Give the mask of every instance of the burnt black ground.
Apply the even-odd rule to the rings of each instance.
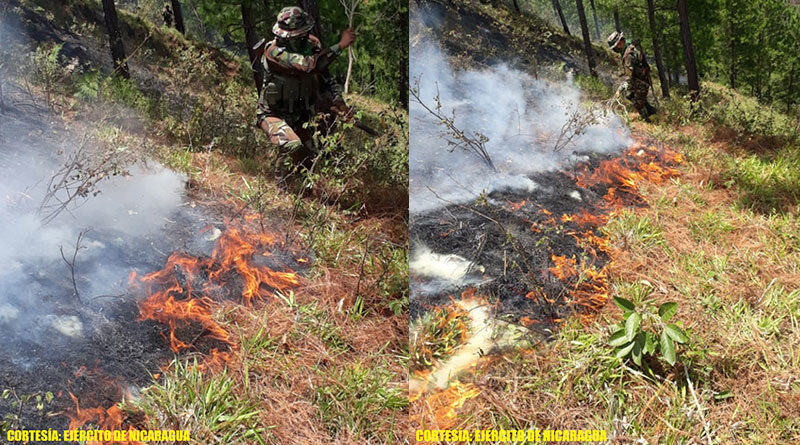
[[[597,236],[603,236],[597,225],[561,221],[562,215],[580,214],[584,211],[594,215],[601,215],[607,212],[603,198],[610,187],[603,184],[586,188],[578,187],[575,176],[593,171],[603,160],[625,155],[607,155],[583,154],[588,158],[572,168],[529,175],[530,179],[541,186],[533,192],[521,191],[494,192],[482,199],[460,205],[450,205],[428,212],[411,216],[411,239],[422,243],[438,253],[452,253],[457,254],[485,268],[484,278],[492,280],[477,287],[477,291],[498,301],[497,316],[512,321],[519,321],[523,316],[540,321],[532,327],[545,333],[555,326],[554,319],[561,319],[579,308],[568,306],[565,296],[575,287],[577,276],[560,281],[549,269],[554,266],[551,255],[577,258],[577,270],[592,268],[599,270],[609,261],[608,255],[588,245],[581,245],[574,235],[589,232]],[[445,292],[421,293],[418,280],[412,277],[412,320],[434,306],[443,304],[469,286]],[[622,193],[623,201],[632,206],[643,205],[639,196]],[[527,293],[536,289],[553,302],[526,298]],[[523,201],[524,205],[514,211],[511,204]],[[533,231],[531,226],[536,226],[540,231]],[[581,199],[575,199],[576,191]]]
[[[61,261],[24,261],[13,271],[0,273],[0,303],[6,304],[5,311],[19,309],[19,316],[0,317],[3,340],[0,344],[0,393],[8,389],[7,397],[0,399],[0,431],[5,419],[10,427],[25,429],[65,429],[70,424],[66,413],[74,412],[75,405],[68,393],[77,396],[82,409],[100,406],[107,408],[121,400],[121,390],[134,392],[152,382],[152,374],[157,373],[175,357],[168,343],[169,328],[153,321],[137,321],[139,314],[138,301],[147,296],[126,286],[129,272],[136,271],[139,276],[162,269],[171,252],[177,251],[205,259],[211,254],[216,242],[210,236],[209,225],[225,232],[224,216],[231,216],[236,210],[200,205],[180,205],[156,223],[157,230],[144,235],[133,235],[109,225],[88,231],[82,244],[102,244],[102,255],[87,256],[82,250],[76,260],[76,278],[81,302],[76,301],[68,267]],[[48,131],[51,117],[47,112],[10,107],[0,114],[0,167],[13,170],[23,168],[25,156],[15,152],[19,146],[34,147],[45,155],[56,152],[62,139],[59,132]],[[280,271],[290,269],[302,274],[309,267],[296,261],[300,254],[297,248],[279,243],[269,256],[254,254],[253,263]],[[224,351],[229,347],[221,342],[204,336],[203,328],[196,324],[188,324],[177,329],[178,338],[194,346],[180,355],[204,354],[215,348]],[[73,317],[83,325],[83,335],[67,336],[51,325],[53,317]],[[108,269],[108,264],[114,264],[107,276],[111,283],[107,287],[117,291],[99,295],[91,293],[91,280],[98,270]],[[238,301],[243,285],[241,277],[230,275],[225,294],[219,297]],[[48,391],[56,397],[40,411],[33,399],[19,406],[18,397],[44,395]],[[73,246],[64,245],[65,252],[70,258]],[[193,200],[185,195],[184,204]]]

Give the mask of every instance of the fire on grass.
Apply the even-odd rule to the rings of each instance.
[[[566,315],[574,314],[586,323],[609,299],[609,270],[615,254],[600,229],[615,212],[626,207],[646,205],[639,188],[646,183],[657,184],[677,176],[676,165],[682,162],[681,155],[666,147],[657,147],[638,142],[620,155],[602,160],[588,160],[577,165],[570,171],[557,173],[553,189],[561,188],[561,196],[570,195],[565,190],[579,190],[582,198],[566,207],[558,196],[542,192],[538,195],[516,196],[501,202],[502,209],[492,214],[494,218],[505,215],[529,226],[520,237],[531,237],[530,245],[543,246],[537,249],[527,249],[521,262],[529,265],[526,281],[510,281],[512,286],[502,285],[491,289],[499,299],[492,308],[502,308],[504,297],[509,301],[521,301],[502,293],[524,294],[523,303],[511,303],[518,323],[532,330],[557,327]],[[503,324],[493,316],[485,299],[476,304],[476,291],[468,290],[460,300],[455,300],[428,313],[439,316],[439,325],[458,314],[468,313],[469,317],[464,323],[469,328],[458,344],[449,346],[449,356],[440,358],[430,366],[414,370],[410,385],[412,422],[420,428],[459,428],[463,420],[457,415],[463,405],[480,394],[482,390],[469,378],[470,371],[489,362],[484,357],[494,346],[501,346],[497,327]],[[435,339],[427,338],[424,343],[414,344],[416,339],[412,337],[411,352],[437,344]],[[492,325],[495,333],[485,334],[478,331]],[[464,308],[488,308],[482,313]],[[527,283],[527,288],[521,289],[519,283]]]
[[[274,291],[286,291],[295,287],[300,283],[299,275],[291,269],[281,271],[271,264],[283,264],[282,260],[271,262],[270,258],[276,249],[286,247],[279,245],[276,236],[242,224],[228,222],[226,231],[220,232],[211,225],[202,230],[216,237],[214,248],[209,257],[197,257],[181,252],[172,253],[162,270],[139,276],[133,271],[129,278],[129,288],[145,297],[139,301],[139,321],[151,320],[165,326],[162,336],[176,354],[186,351],[195,351],[203,354],[202,369],[210,370],[219,369],[231,359],[231,352],[237,348],[236,341],[224,327],[214,319],[214,308],[226,301],[234,301],[249,306],[258,301],[265,301],[274,295]],[[74,394],[69,394],[75,406],[73,411],[66,413],[70,419],[70,429],[81,429],[90,424],[105,430],[131,429],[130,421],[115,403],[108,408],[101,406],[85,409]],[[95,379],[104,390],[116,394],[115,401],[121,401],[131,397],[119,382],[106,378]],[[114,443],[139,444],[133,441],[99,443]],[[300,257],[298,264],[308,261]]]

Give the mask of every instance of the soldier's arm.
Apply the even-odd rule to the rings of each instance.
[[[331,61],[342,52],[338,44],[337,44],[330,47],[310,56],[290,52],[283,48],[273,45],[267,49],[267,56],[275,63],[290,71],[295,71],[305,73],[310,73],[319,72],[327,68]]]

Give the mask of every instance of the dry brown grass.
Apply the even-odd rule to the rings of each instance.
[[[797,345],[800,338],[800,246],[789,232],[798,228],[797,214],[763,215],[740,206],[740,191],[719,182],[719,168],[724,156],[746,156],[754,147],[730,146],[731,140],[695,127],[668,130],[670,146],[688,156],[678,179],[657,186],[647,185],[640,190],[650,206],[633,211],[633,220],[648,218],[664,242],[662,246],[642,247],[623,238],[610,237],[614,260],[609,272],[613,284],[612,295],[628,296],[633,283],[650,282],[650,297],[656,305],[673,300],[679,304],[676,319],[690,332],[691,344],[679,353],[679,363],[675,368],[661,367],[659,378],[644,378],[610,355],[608,322],[620,320],[620,310],[609,304],[586,326],[567,320],[554,341],[533,351],[511,353],[483,360],[474,375],[462,377],[463,383],[475,385],[480,394],[467,400],[449,421],[453,428],[605,428],[615,443],[629,443],[643,439],[648,443],[701,443],[788,443],[800,439],[800,349]],[[436,418],[423,397],[410,407],[415,429],[436,427]],[[635,122],[635,130],[649,133],[654,127]],[[685,376],[686,371],[699,402],[695,402]]]

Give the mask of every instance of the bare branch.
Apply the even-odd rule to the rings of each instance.
[[[71,261],[66,258],[62,245],[59,246],[61,257],[70,270],[74,293],[74,299],[78,304],[82,304],[75,275],[75,269],[77,256],[80,249],[82,249],[81,243],[85,234],[92,230],[89,228],[79,232],[76,242]]]
[[[420,104],[423,108],[436,118],[439,124],[447,128],[448,143],[451,147],[451,151],[459,148],[477,155],[485,164],[495,171],[497,170],[486,148],[486,144],[490,139],[479,132],[474,132],[470,136],[455,125],[455,110],[452,111],[451,116],[447,116],[442,113],[442,106],[437,82],[437,93],[433,100],[436,102],[435,109],[430,108],[422,99],[420,95],[420,79],[417,78],[413,87],[409,89],[410,93],[415,101]]]

